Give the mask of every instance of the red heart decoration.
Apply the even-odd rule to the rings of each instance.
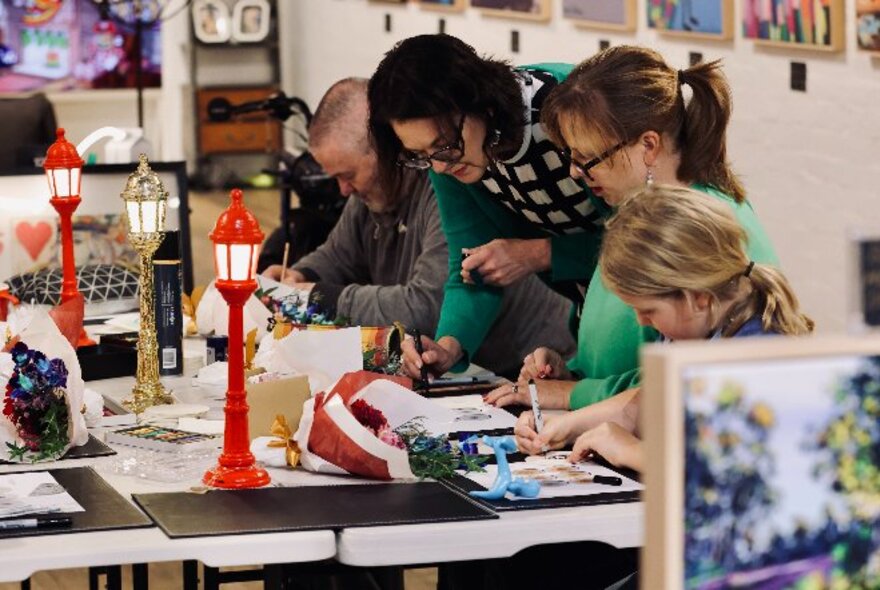
[[[32,225],[31,223],[22,221],[17,224],[15,230],[16,236],[30,256],[35,261],[52,237],[53,231],[49,223],[42,221]]]

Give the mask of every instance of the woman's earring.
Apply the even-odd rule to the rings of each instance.
[[[647,168],[646,179],[646,185],[651,187],[654,183],[654,178],[653,169],[650,167]]]
[[[493,129],[492,136],[487,147],[491,149],[496,147],[500,142],[501,133],[499,129]]]

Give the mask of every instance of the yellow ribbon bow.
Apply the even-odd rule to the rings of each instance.
[[[272,436],[278,437],[279,440],[273,440],[268,443],[268,447],[286,447],[286,458],[287,464],[295,469],[299,463],[301,451],[296,441],[292,440],[292,432],[284,415],[277,414],[270,429]]]

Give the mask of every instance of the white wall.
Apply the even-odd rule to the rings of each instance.
[[[399,6],[357,0],[281,0],[280,6],[283,89],[315,106],[326,88],[339,78],[352,75],[369,76],[383,55],[396,41],[412,35],[438,32],[438,18],[446,18],[446,32],[460,37],[481,51],[522,64],[543,61],[579,61],[597,50],[600,38],[615,44],[643,44],[661,51],[673,67],[687,66],[689,50],[703,53],[705,59],[723,58],[734,95],[735,110],[728,140],[732,163],[745,180],[750,197],[777,248],[785,271],[822,332],[840,331],[846,328],[848,307],[848,232],[856,228],[880,229],[880,61],[856,50],[853,23],[847,22],[847,50],[838,54],[758,48],[741,37],[729,42],[695,41],[661,36],[645,27],[645,1],[639,0],[638,33],[622,34],[579,29],[561,17],[561,2],[554,1],[553,19],[547,24],[484,17],[471,8],[462,13],[441,13],[425,10],[414,4]],[[807,93],[789,91],[789,63],[794,60],[807,62]],[[509,53],[511,29],[520,31],[520,54]],[[384,14],[392,14],[393,33],[384,32]],[[847,15],[853,15],[855,0],[846,0]]]

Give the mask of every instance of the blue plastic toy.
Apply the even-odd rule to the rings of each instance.
[[[506,455],[517,450],[515,439],[510,436],[497,437],[483,436],[482,442],[493,449],[497,460],[497,475],[492,487],[486,491],[473,491],[469,494],[482,499],[495,500],[502,499],[507,492],[523,497],[530,498],[537,497],[540,491],[540,483],[531,479],[513,478]]]

